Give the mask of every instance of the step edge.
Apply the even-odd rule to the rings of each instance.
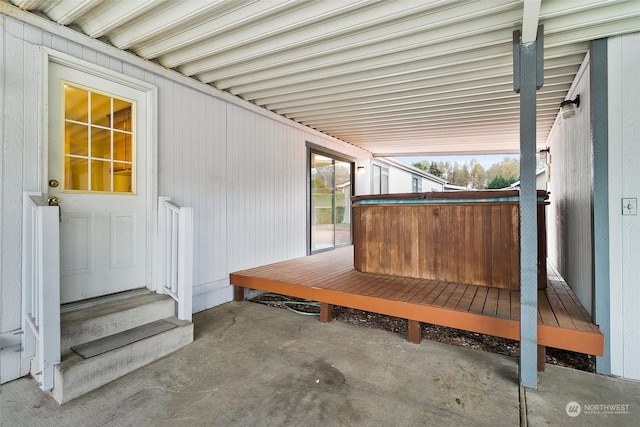
[[[135,307],[98,317],[83,320],[78,322],[61,324],[61,350],[65,350],[73,346],[80,345],[90,341],[119,333],[126,330],[175,315],[175,303],[173,299],[157,301],[139,307]],[[141,311],[146,312],[146,314],[141,314]]]
[[[93,357],[89,359],[85,359],[70,350],[65,351],[62,362],[55,367],[55,383],[63,385],[54,386],[51,394],[58,403],[65,403],[122,377],[129,373],[134,371],[191,344],[193,340],[193,323],[187,322],[164,332]],[[83,371],[89,369],[90,365],[106,361],[112,374],[97,380],[97,384],[92,384],[86,380],[86,375]],[[136,349],[136,347],[148,350],[144,355],[128,365],[118,365],[118,359],[128,352]],[[68,381],[75,381],[81,385],[80,391],[70,394],[61,388],[68,387]],[[166,344],[168,335],[176,335],[177,342],[163,349],[161,344]],[[73,374],[78,378],[69,377]],[[91,378],[97,378],[96,374]]]

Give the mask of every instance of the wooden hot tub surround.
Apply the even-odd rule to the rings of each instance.
[[[331,306],[336,305],[408,319],[408,340],[417,344],[421,341],[420,322],[450,327],[519,341],[520,291],[416,278],[411,278],[360,272],[353,267],[353,247],[349,246],[332,251],[231,273],[230,281],[235,287],[234,300],[239,301],[244,300],[244,288],[248,288],[321,302],[321,321],[327,322],[331,320]],[[554,269],[550,266],[549,285],[546,289],[538,291],[538,342],[540,350],[539,367],[544,368],[544,346],[552,347],[594,355],[604,355],[604,337],[569,287]]]
[[[354,267],[362,272],[394,275],[484,286],[501,289],[518,290],[520,285],[520,247],[518,190],[494,190],[489,191],[438,192],[353,196],[353,207]],[[538,288],[543,290],[547,286],[545,208],[547,196],[546,191],[538,191]]]

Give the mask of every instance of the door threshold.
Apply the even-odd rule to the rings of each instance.
[[[145,294],[152,292],[147,288],[139,288],[131,290],[82,300],[68,303],[61,305],[61,314],[79,310],[105,303],[113,302]]]

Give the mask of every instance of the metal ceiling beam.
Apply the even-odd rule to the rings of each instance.
[[[509,92],[509,83],[503,82],[501,84],[487,87],[485,91],[469,92],[462,90],[458,90],[438,95],[427,95],[410,99],[371,99],[372,102],[334,105],[329,103],[320,105],[314,110],[301,111],[296,109],[286,112],[275,110],[280,114],[299,121],[319,123],[325,122],[336,123],[345,123],[359,120],[363,118],[375,119],[381,116],[414,115],[418,114],[429,115],[441,110],[452,110],[459,106],[469,107],[480,113],[491,110],[494,105],[500,106],[511,105],[518,99]],[[541,92],[538,104],[541,109],[551,109],[555,115],[558,111],[557,97],[565,95],[571,84],[570,76],[565,78],[555,78],[551,80],[545,90]]]
[[[434,80],[425,80],[422,85],[401,85],[396,88],[392,86],[386,87],[384,91],[378,90],[333,93],[322,96],[310,96],[305,99],[279,103],[271,103],[266,99],[255,103],[282,114],[320,112],[327,109],[338,112],[340,107],[345,107],[344,112],[349,112],[355,106],[377,104],[382,107],[386,107],[387,102],[402,100],[413,103],[423,101],[430,102],[434,100],[467,95],[472,96],[483,93],[490,97],[498,87],[510,84],[512,76],[508,73],[496,72],[493,78],[489,72],[478,72],[476,76],[468,75],[469,79],[455,78],[461,76],[452,76]],[[579,66],[579,62],[574,65],[567,65],[552,70],[549,74],[554,78],[561,78],[570,84]]]
[[[353,26],[354,16],[360,18],[359,9],[370,6],[376,3],[363,0],[353,2],[312,2],[298,3],[297,7],[283,9],[274,16],[264,15],[261,19],[252,21],[250,25],[237,26],[229,31],[229,37],[215,37],[211,36],[196,43],[191,44],[178,51],[174,51],[159,57],[160,62],[165,66],[173,68],[185,64],[183,72],[189,76],[206,70],[211,67],[216,68],[228,66],[230,61],[229,56],[235,57],[237,55],[255,60],[258,52],[271,55],[288,45],[296,46],[305,43],[296,32],[315,26],[321,26],[323,31],[320,35],[325,39],[330,39],[333,32],[327,32],[327,24],[330,19],[348,16]],[[335,25],[332,20],[331,27]]]
[[[88,35],[93,38],[98,38],[115,29],[158,7],[168,0],[136,0],[138,1],[115,2],[114,1],[102,2],[87,14],[74,21]]]
[[[409,85],[413,82],[432,77],[437,69],[439,75],[460,74],[467,72],[471,74],[481,70],[502,65],[504,67],[511,66],[511,51],[504,51],[504,46],[493,46],[453,55],[433,58],[428,61],[420,61],[413,64],[404,64],[396,66],[369,70],[355,74],[347,74],[340,77],[328,76],[324,79],[289,85],[273,89],[254,92],[243,92],[243,96],[259,105],[270,103],[284,102],[288,100],[309,99],[330,94],[338,94],[350,92],[356,92],[379,88]],[[555,64],[555,59],[560,57],[564,61],[568,61],[571,57],[578,58],[580,64],[588,48],[589,44],[585,42],[563,46],[559,46],[546,50],[548,64]],[[508,75],[510,80],[512,71],[509,67]],[[496,76],[484,76],[490,80]]]
[[[343,73],[351,73],[378,67],[429,59],[438,56],[499,44],[503,44],[508,51],[508,40],[505,36],[505,32],[521,19],[518,11],[510,11],[469,22],[437,28],[427,32],[387,40],[383,42],[353,50],[347,49],[320,56],[308,58],[304,57],[281,66],[278,65],[264,69],[248,69],[243,73],[220,70],[213,73],[204,73],[196,75],[200,80],[208,82],[215,80],[217,87],[224,89],[242,85],[255,84],[280,78],[294,79],[299,75],[339,75]]]
[[[47,16],[54,21],[62,25],[68,25],[75,22],[78,19],[87,14],[96,7],[101,4],[101,0],[87,0],[72,2],[57,0],[59,1],[49,1],[43,2],[42,8],[35,6]]]
[[[121,49],[129,49],[157,42],[160,39],[165,39],[168,34],[174,34],[187,27],[201,23],[204,16],[225,15],[234,10],[245,6],[254,0],[220,0],[207,2],[193,1],[174,2],[165,3],[139,19],[119,27],[108,36],[111,43]]]
[[[539,22],[541,0],[524,0],[522,24],[521,39],[521,43],[529,43],[535,41]]]
[[[426,3],[418,10],[414,10],[415,2],[383,2],[383,7],[346,15],[330,21],[331,31],[327,31],[327,22],[316,20],[316,24],[313,28],[304,27],[290,31],[282,31],[276,36],[270,36],[274,32],[272,24],[267,23],[269,31],[256,35],[252,33],[254,39],[237,41],[246,47],[240,49],[231,49],[220,41],[222,47],[216,56],[193,62],[180,68],[186,74],[191,75],[217,72],[221,79],[241,74],[246,74],[320,57],[327,58],[337,53],[348,51],[351,55],[364,56],[370,50],[377,52],[387,50],[386,44],[397,42],[397,46],[409,46],[415,43],[412,37],[423,43],[427,40],[436,42],[439,28],[449,28],[460,25],[461,17],[460,7],[451,7],[449,2],[446,7],[433,10],[435,5],[442,5],[442,2]],[[495,17],[496,14],[514,10],[513,4],[508,3],[490,7],[483,3],[464,4],[464,22],[482,20],[494,25],[503,21]],[[408,6],[412,6],[411,15],[399,13]],[[171,57],[163,57],[162,62],[166,65],[172,65]],[[200,46],[203,50],[209,46]],[[400,14],[402,19],[396,18]]]
[[[273,0],[266,2],[260,2],[252,1],[245,4],[242,3],[223,14],[217,14],[188,27],[181,27],[158,38],[150,41],[134,48],[135,52],[144,58],[155,58],[186,48],[209,38],[219,36],[240,26],[249,24],[256,21],[277,13],[281,10],[296,6],[294,0]]]

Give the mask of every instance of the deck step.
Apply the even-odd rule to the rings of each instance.
[[[170,297],[145,290],[134,290],[96,299],[63,305],[61,312],[61,352],[77,346],[125,331],[158,320],[173,316],[175,312],[175,303]]]
[[[95,348],[113,347],[109,350],[97,352],[93,357],[84,358],[79,354],[69,349],[62,353],[62,362],[55,367],[54,382],[55,386],[51,393],[55,400],[62,404],[91,391],[154,361],[187,345],[193,341],[193,323],[169,317],[162,320],[162,322],[171,324],[169,329],[129,343],[123,343],[123,335],[136,335],[136,333],[119,333],[108,339],[99,339],[100,343],[96,344]],[[137,330],[155,328],[147,325]],[[88,344],[85,348],[90,348],[95,344]],[[108,341],[113,341],[113,345],[108,345]]]

